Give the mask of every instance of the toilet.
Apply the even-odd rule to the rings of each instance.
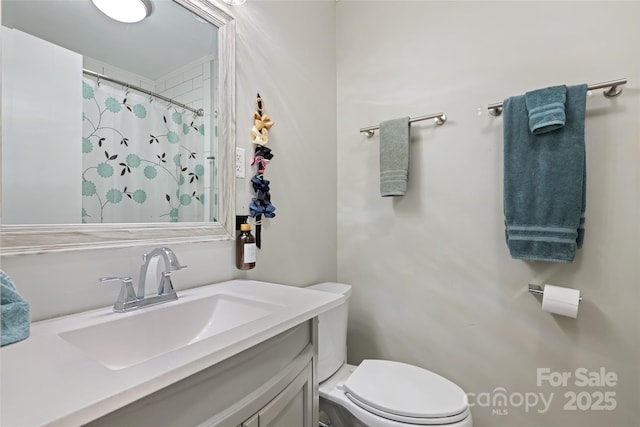
[[[318,336],[318,359],[320,408],[330,419],[332,427],[399,427],[424,426],[472,427],[472,419],[466,394],[460,387],[445,378],[426,369],[403,363],[385,360],[363,360],[359,366],[346,364],[346,338],[348,314],[348,302],[351,292],[351,285],[328,282],[309,286],[308,289],[345,295],[346,300],[343,304],[319,315]]]

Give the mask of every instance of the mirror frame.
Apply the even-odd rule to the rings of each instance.
[[[218,97],[217,109],[218,117],[218,175],[220,184],[218,192],[219,208],[219,221],[214,223],[158,223],[136,224],[81,224],[41,225],[0,225],[0,255],[32,254],[90,249],[97,249],[180,243],[208,242],[235,239],[235,175],[232,166],[235,155],[235,61],[236,27],[234,18],[208,0],[172,0],[218,27]],[[1,134],[0,136],[0,157],[1,155]]]

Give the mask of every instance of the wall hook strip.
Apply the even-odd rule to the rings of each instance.
[[[435,120],[436,125],[441,126],[446,122],[447,118],[443,112],[438,112],[440,113],[436,113],[410,118],[409,123],[411,123],[431,119]],[[375,130],[379,130],[379,125],[375,125],[377,126],[372,126],[361,128],[359,132],[366,133],[368,137],[372,137],[375,133]]]
[[[603,93],[605,97],[614,97],[619,95],[622,91],[622,86],[627,84],[627,79],[618,79],[616,80],[588,85],[588,90],[605,89]],[[501,115],[503,110],[503,104],[502,102],[496,103],[488,105],[489,114],[496,117]]]

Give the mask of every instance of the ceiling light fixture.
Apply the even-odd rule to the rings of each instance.
[[[94,5],[104,14],[113,19],[125,23],[133,23],[141,21],[147,17],[151,11],[151,5],[148,0],[91,0]]]
[[[230,5],[240,5],[245,3],[247,1],[245,0],[224,0],[222,1]]]

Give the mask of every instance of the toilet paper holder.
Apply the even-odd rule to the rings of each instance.
[[[544,291],[542,287],[538,285],[530,284],[528,286],[528,291],[531,293],[542,296],[544,295]],[[579,299],[579,303],[582,303],[582,296],[580,296]]]

